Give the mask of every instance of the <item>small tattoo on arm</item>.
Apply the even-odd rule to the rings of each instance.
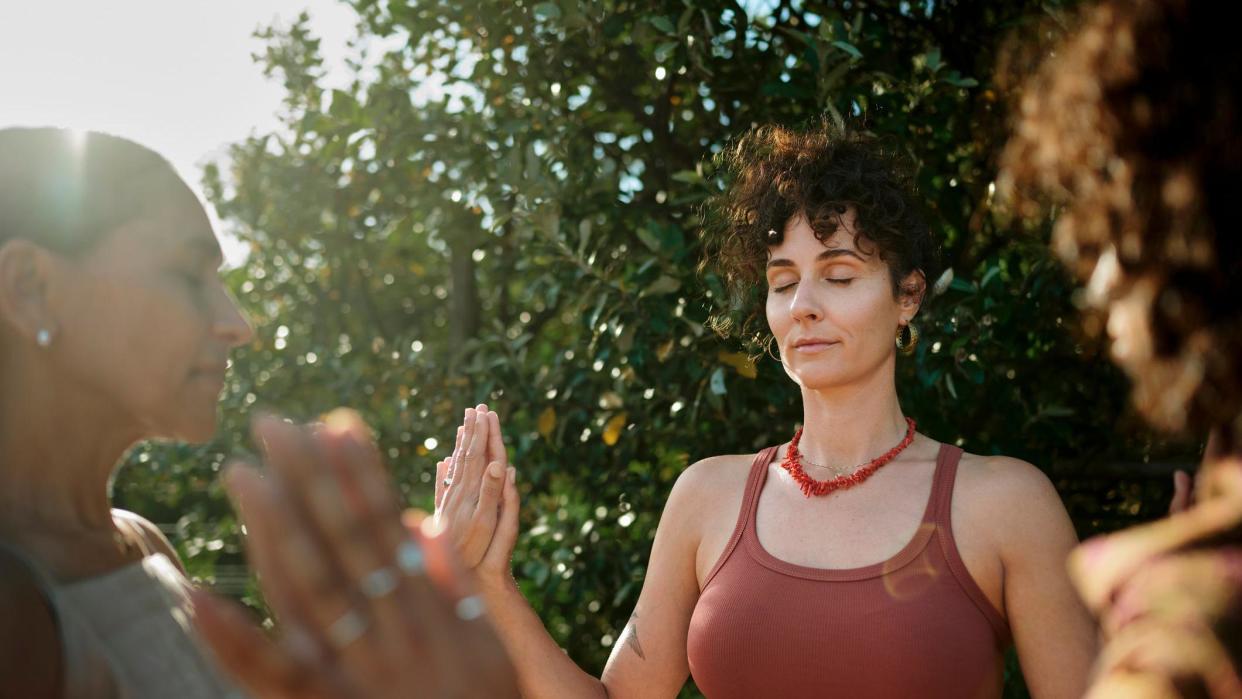
[[[623,633],[626,637],[625,644],[637,654],[639,658],[645,660],[645,655],[638,637],[637,624],[638,615],[636,611],[631,616]]]

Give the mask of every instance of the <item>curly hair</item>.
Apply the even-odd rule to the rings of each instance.
[[[804,215],[819,241],[827,241],[836,231],[847,208],[853,208],[856,218],[855,246],[877,253],[889,268],[895,298],[905,292],[900,283],[912,272],[921,270],[928,284],[939,276],[939,253],[914,192],[912,168],[898,152],[873,136],[820,123],[817,127],[801,131],[774,125],[754,127],[718,155],[716,165],[726,181],[726,188],[706,204],[702,237],[705,252],[699,269],[716,273],[722,279],[728,297],[710,323],[722,336],[738,335],[755,347],[765,347],[771,340],[763,311],[764,270],[771,248],[782,243],[786,224],[797,215]]]
[[[1001,185],[1024,216],[1056,211],[1053,240],[1057,252],[1088,285],[1088,296],[1101,306],[1137,308],[1142,330],[1131,344],[1132,358],[1122,363],[1134,382],[1136,406],[1151,423],[1171,430],[1232,425],[1242,411],[1242,226],[1237,198],[1242,189],[1242,126],[1238,90],[1242,85],[1242,43],[1213,3],[1184,0],[1109,0],[1084,11],[1075,30],[1023,85],[1013,136],[1001,156]]]

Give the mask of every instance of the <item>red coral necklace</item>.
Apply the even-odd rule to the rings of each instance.
[[[886,453],[849,473],[824,481],[818,481],[807,474],[802,466],[803,460],[798,447],[803,431],[799,428],[792,439],[786,455],[780,465],[789,472],[807,497],[825,495],[840,489],[847,489],[862,483],[881,467],[892,461],[913,442],[916,431],[916,424],[913,419],[905,417],[908,427],[906,434],[900,443]]]

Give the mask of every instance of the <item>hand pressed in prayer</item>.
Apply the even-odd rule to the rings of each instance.
[[[195,593],[197,627],[225,670],[255,696],[275,699],[344,697],[361,698],[470,696],[517,697],[513,670],[486,617],[485,610],[449,541],[402,517],[398,499],[371,438],[357,414],[338,410],[322,425],[307,429],[267,417],[256,422],[255,432],[269,466],[265,473],[245,465],[230,467],[225,483],[245,525],[250,559],[281,632],[278,640],[269,639],[239,607],[203,592]]]
[[[1094,612],[1108,641],[1098,659],[1089,699],[1144,697],[1206,697],[1212,699],[1242,697],[1242,669],[1236,661],[1242,651],[1238,646],[1237,628],[1242,628],[1242,463],[1220,464],[1198,479],[1204,494],[1189,506],[1155,522],[1089,540],[1075,550],[1070,559],[1070,572],[1086,605]]]
[[[464,424],[458,430],[452,455],[437,464],[436,523],[455,544],[461,560],[485,582],[505,580],[510,574],[510,562],[518,531],[519,498],[515,480],[517,471],[508,462],[497,414],[482,404],[465,412]]]

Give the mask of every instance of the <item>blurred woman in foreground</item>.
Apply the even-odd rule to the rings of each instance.
[[[250,340],[251,330],[218,279],[221,251],[203,206],[163,157],[130,141],[96,133],[12,128],[0,132],[0,436],[0,696],[139,697],[190,699],[236,695],[201,651],[191,624],[193,591],[170,544],[153,524],[137,515],[110,507],[109,482],[123,453],[139,439],[164,438],[201,442],[212,436],[230,349]],[[390,547],[376,560],[405,564],[359,588],[353,616],[325,604],[307,619],[286,595],[305,580],[283,587],[272,605],[288,611],[297,633],[285,638],[286,646],[314,653],[314,662],[297,674],[303,690],[368,686],[375,666],[359,656],[362,620],[387,612],[385,648],[396,656],[442,658],[439,688],[468,693],[505,687],[504,653],[486,654],[491,632],[476,612],[470,623],[450,617],[453,576],[428,577],[422,559],[436,560],[437,541],[403,536],[386,540]],[[333,563],[317,549],[286,547],[287,559],[298,573]],[[482,650],[484,659],[452,657],[444,649],[463,644]],[[314,532],[294,514],[287,542]],[[268,424],[258,434],[268,444],[279,438],[278,425]],[[421,632],[436,618],[442,619],[433,638]],[[278,570],[264,581],[270,585],[286,581]],[[354,447],[364,452],[369,441],[359,436]]]
[[[1110,0],[1086,9],[1077,28],[1022,90],[1016,131],[1004,155],[1001,184],[1015,191],[1023,215],[1038,216],[1047,202],[1057,206],[1054,245],[1069,267],[1086,283],[1087,300],[1105,316],[1114,358],[1133,380],[1135,404],[1151,423],[1165,429],[1210,435],[1197,483],[1196,504],[1166,520],[1087,542],[1072,557],[1072,570],[1085,601],[1098,616],[1109,641],[1100,658],[1091,697],[1242,697],[1242,368],[1242,45],[1221,4],[1197,0]]]
[[[212,435],[230,349],[249,340],[251,331],[216,277],[221,252],[201,204],[166,161],[153,152],[120,138],[52,129],[6,129],[0,132],[0,386],[0,540],[41,578],[59,624],[60,662],[68,695],[221,697],[228,689],[191,642],[185,617],[187,584],[175,551],[157,528],[142,517],[110,507],[108,486],[120,457],[136,441],[152,437],[204,441]]]

